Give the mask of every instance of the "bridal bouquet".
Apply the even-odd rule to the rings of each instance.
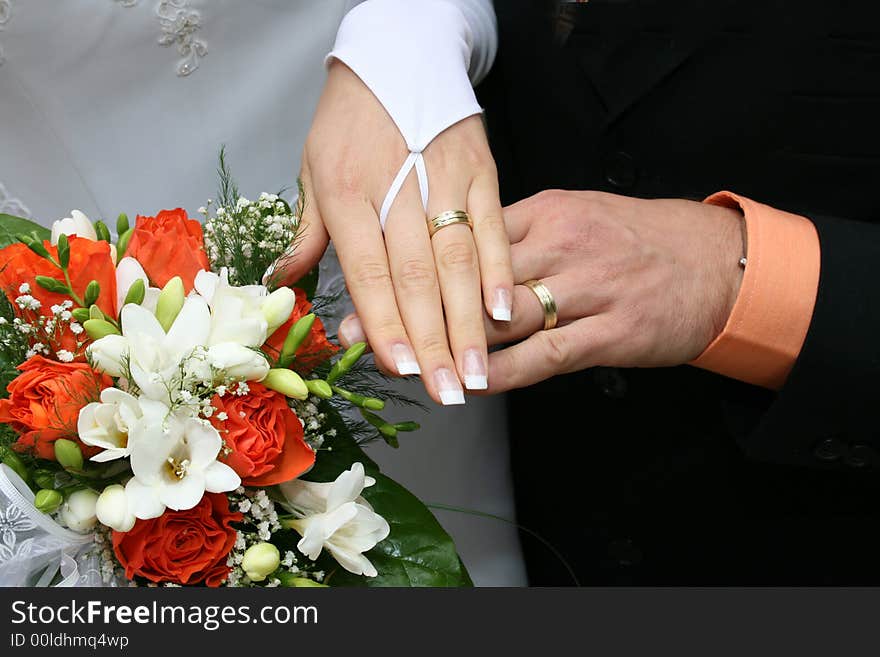
[[[138,217],[133,226],[120,214],[115,241],[106,225],[75,211],[48,230],[22,219],[0,214],[0,458],[0,584],[49,583],[239,586],[466,585],[470,582],[450,539],[423,504],[381,473],[361,448],[365,441],[379,437],[396,447],[398,433],[418,428],[413,422],[393,424],[382,419],[381,383],[363,360],[363,343],[341,353],[314,312],[316,275],[288,288],[273,279],[272,264],[296,245],[301,209],[270,193],[250,202],[238,194],[223,164],[221,194],[215,210],[201,208],[204,226],[179,209]]]

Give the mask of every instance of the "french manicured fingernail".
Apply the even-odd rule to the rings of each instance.
[[[362,324],[356,316],[352,316],[347,318],[340,324],[339,333],[346,343],[350,346],[360,342],[366,342],[366,337],[363,330]]]
[[[401,376],[412,375],[421,373],[419,365],[412,350],[408,345],[401,343],[396,343],[391,348],[391,354],[398,372]]]
[[[478,349],[469,349],[465,352],[463,361],[464,379],[465,387],[470,390],[484,390],[488,388],[487,372],[484,360],[481,353]]]
[[[434,375],[435,382],[442,404],[446,406],[453,405],[460,405],[465,403],[464,394],[458,379],[452,371],[445,368],[441,368],[436,371]]]
[[[494,294],[492,315],[494,320],[501,321],[511,321],[512,315],[512,299],[510,291],[504,288],[497,288]]]

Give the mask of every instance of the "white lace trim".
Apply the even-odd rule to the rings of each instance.
[[[28,207],[20,200],[11,196],[1,181],[0,183],[0,213],[7,214],[29,219],[32,218],[32,214]]]
[[[199,67],[199,62],[207,53],[207,44],[203,40],[196,38],[196,33],[202,26],[201,14],[188,6],[187,0],[162,0],[156,8],[156,13],[163,33],[159,39],[159,44],[167,47],[177,44],[177,51],[183,58],[177,65],[177,75],[183,77],[188,76]]]

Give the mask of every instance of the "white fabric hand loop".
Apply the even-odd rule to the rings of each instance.
[[[417,176],[423,207],[427,213],[429,193],[427,174],[424,158],[421,152],[411,151],[392,183],[390,188],[384,199],[379,216],[381,226],[384,231],[387,218],[391,208],[408,176],[412,169],[416,169]]]
[[[427,212],[428,182],[423,151],[440,133],[461,120],[482,112],[472,87],[490,69],[497,47],[497,36],[491,0],[366,0],[348,13],[340,26],[333,51],[327,57],[328,62],[336,59],[344,63],[362,80],[384,107],[404,138],[410,153],[394,180],[382,204],[379,218],[383,228],[389,212],[411,170],[416,169],[423,205]]]

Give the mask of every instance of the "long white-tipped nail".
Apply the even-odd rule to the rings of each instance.
[[[488,388],[487,372],[484,360],[481,353],[478,349],[469,349],[465,352],[463,361],[464,379],[465,387],[470,390],[484,390]]]
[[[465,400],[464,393],[458,379],[450,369],[442,368],[436,371],[434,375],[435,381],[441,401],[444,406],[465,404]]]
[[[339,334],[349,346],[353,345],[360,342],[367,342],[366,337],[361,323],[357,316],[352,315],[343,320],[339,327]]]
[[[492,315],[494,320],[499,321],[511,321],[512,317],[512,300],[510,291],[504,288],[497,288],[494,294]]]
[[[412,375],[416,375],[421,373],[420,367],[412,350],[408,345],[401,343],[396,343],[391,348],[391,354],[398,372],[401,376]]]

